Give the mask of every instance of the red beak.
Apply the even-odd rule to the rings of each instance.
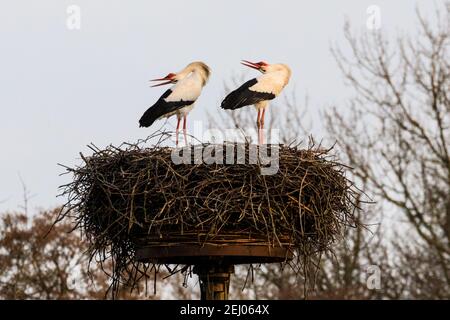
[[[151,81],[166,81],[155,85],[150,86],[152,87],[155,87],[169,84],[174,83],[177,81],[173,78],[177,75],[173,73],[169,73],[168,75],[162,78],[150,80]]]
[[[246,60],[242,60],[241,64],[243,64],[245,66],[258,70],[260,70],[261,66],[259,63],[254,63]]]

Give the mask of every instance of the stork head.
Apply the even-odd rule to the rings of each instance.
[[[256,62],[251,62],[246,60],[242,60],[241,64],[245,65],[246,66],[257,70],[261,72],[261,73],[265,73],[270,66],[270,64],[264,61]]]
[[[176,76],[178,76],[174,73],[169,73],[168,75],[162,78],[154,79],[149,81],[165,81],[158,84],[153,85],[150,87],[155,87],[169,84],[178,82],[177,81]]]

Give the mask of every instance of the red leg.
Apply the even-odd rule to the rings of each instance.
[[[260,126],[261,128],[260,117],[261,111],[258,107],[257,121],[258,137],[258,144],[260,144]]]
[[[176,146],[178,146],[178,135],[179,129],[181,118],[178,118],[177,122],[176,133]]]
[[[261,121],[260,119],[261,125],[261,144],[264,144],[264,123],[265,113],[265,109],[263,109],[261,116]]]
[[[187,140],[186,129],[187,115],[184,116],[183,125],[183,132],[184,136],[185,144],[188,145]]]

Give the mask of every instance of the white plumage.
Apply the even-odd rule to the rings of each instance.
[[[153,81],[166,81],[154,86],[158,86],[172,83],[176,83],[162,95],[154,105],[145,112],[139,121],[140,126],[147,127],[151,126],[156,119],[167,118],[173,115],[177,115],[176,143],[178,144],[178,132],[181,119],[184,118],[183,127],[184,136],[186,140],[186,119],[188,114],[193,108],[195,102],[201,94],[203,86],[206,84],[210,74],[210,70],[208,66],[202,62],[193,62],[177,73],[171,73],[163,78],[152,80]]]
[[[291,73],[290,69],[286,65],[280,64],[274,64],[267,68],[264,74],[256,78],[257,83],[249,88],[249,90],[260,92],[272,93],[277,97],[288,83]]]
[[[197,71],[193,71],[183,79],[179,81],[171,88],[172,92],[165,100],[170,102],[182,100],[189,101],[194,101],[200,96],[203,86],[203,79],[201,75]]]
[[[249,67],[256,69],[264,74],[248,81],[235,90],[228,94],[226,98],[222,101],[221,108],[233,110],[253,104],[258,111],[257,121],[258,133],[258,139],[260,144],[264,142],[264,138],[263,134],[265,111],[269,104],[269,101],[277,97],[288,83],[291,75],[291,70],[286,64],[269,64],[263,61],[255,63],[243,60],[243,64]]]

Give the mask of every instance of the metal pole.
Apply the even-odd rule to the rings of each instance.
[[[234,271],[234,265],[209,265],[211,264],[206,265],[202,264],[203,265],[196,265],[193,270],[199,277],[201,296],[201,300],[228,300],[229,289],[230,281],[230,276]]]

